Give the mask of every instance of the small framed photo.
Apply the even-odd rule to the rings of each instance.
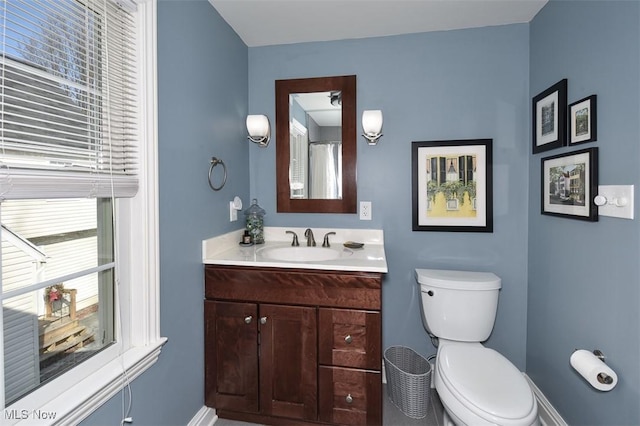
[[[597,140],[597,95],[591,95],[574,103],[569,106],[569,120],[570,124],[569,129],[570,137],[569,144],[571,145],[595,141]]]
[[[538,153],[567,145],[566,144],[567,102],[567,79],[563,79],[539,94],[532,99],[532,128],[533,154]]]
[[[598,210],[593,200],[597,192],[598,182],[598,148],[591,148],[541,159],[541,213],[544,214],[588,221],[598,221]]]
[[[476,139],[474,140],[456,140],[412,142],[412,209],[413,231],[478,232],[493,232],[492,177],[492,139]]]

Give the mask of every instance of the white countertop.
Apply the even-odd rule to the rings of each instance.
[[[292,231],[298,235],[300,247],[306,246],[306,239],[304,235],[305,228],[264,227],[265,243],[246,247],[239,245],[245,228],[205,240],[202,244],[203,263],[207,264],[312,269],[346,271],[377,272],[388,273],[384,246],[383,231],[366,229],[312,228],[318,248],[322,246],[324,235],[329,232],[337,232],[329,237],[331,248],[341,251],[340,257],[336,259],[323,261],[282,261],[269,259],[262,254],[265,250],[281,247],[291,247],[292,235],[285,232]],[[364,243],[364,247],[357,249],[347,249],[342,245],[347,241]]]

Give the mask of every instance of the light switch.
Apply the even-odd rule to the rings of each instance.
[[[634,185],[598,185],[598,193],[594,200],[598,207],[598,212],[599,216],[605,216],[629,219],[634,219]]]

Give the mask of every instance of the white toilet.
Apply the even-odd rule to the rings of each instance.
[[[490,336],[494,325],[501,279],[493,273],[425,269],[416,269],[416,278],[421,290],[421,302],[423,323],[431,336],[439,338],[435,370],[435,387],[445,409],[445,424],[470,425],[530,426],[539,424],[536,399],[524,376],[514,365],[498,352],[480,344]]]

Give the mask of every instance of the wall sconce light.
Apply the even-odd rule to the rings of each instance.
[[[383,123],[383,116],[381,110],[367,110],[363,112],[362,119],[363,136],[367,139],[369,145],[377,145],[378,140],[383,136],[381,132]]]
[[[248,132],[248,139],[253,142],[257,144],[261,147],[267,147],[270,141],[270,125],[268,117],[265,115],[248,115],[246,120],[246,124]]]

